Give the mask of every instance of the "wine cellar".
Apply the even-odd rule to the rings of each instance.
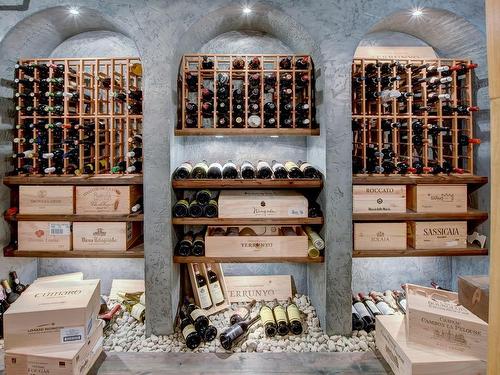
[[[344,4],[305,4],[282,1],[239,4],[227,0],[162,2],[158,0],[116,3],[75,0],[70,6],[47,2],[0,5],[4,28],[0,28],[3,153],[2,198],[4,225],[0,272],[0,374],[12,375],[36,372],[65,374],[218,373],[263,373],[438,374],[445,367],[455,374],[495,374],[498,370],[498,262],[496,216],[498,95],[496,49],[500,9],[493,0],[425,5],[356,1]]]

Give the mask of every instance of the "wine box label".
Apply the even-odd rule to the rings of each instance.
[[[407,193],[407,204],[408,208],[416,212],[437,213],[447,212],[454,213],[463,213],[467,212],[467,185],[450,185],[409,185]]]
[[[406,236],[407,228],[406,223],[354,223],[354,250],[405,250],[407,246],[407,241]]]
[[[74,186],[43,186],[21,185],[19,188],[19,214],[74,214]]]
[[[458,281],[458,290],[459,304],[465,307],[470,311],[483,320],[488,322],[489,308],[489,276],[459,276]]]
[[[95,321],[100,308],[100,280],[70,280],[66,279],[58,281],[33,283],[4,314],[4,343],[6,350],[29,346],[62,345],[72,345],[76,342],[84,342],[96,327]]]
[[[70,251],[72,247],[71,222],[57,222],[35,221],[18,221],[18,250],[37,251]]]
[[[276,297],[279,301],[286,300],[292,296],[292,282],[291,275],[260,275],[256,276],[226,276],[225,279],[230,303],[245,302],[249,302],[254,299],[258,301],[273,301]],[[246,310],[244,310],[242,314],[246,314]]]
[[[133,185],[128,186],[76,186],[76,214],[89,215],[115,215],[117,214],[126,215],[131,213],[131,208],[142,195],[141,186]]]
[[[487,360],[487,338],[488,324],[458,303],[458,293],[451,292],[409,284],[407,284],[407,311],[406,315],[408,334],[411,341],[462,354],[472,355],[482,360]]]
[[[137,241],[142,234],[142,223],[138,222],[73,222],[73,249],[83,251],[90,250],[97,251],[101,250],[110,251],[125,251]]]
[[[218,305],[216,303],[216,298],[210,299],[210,295],[208,287],[204,286],[205,291],[200,291],[201,288],[198,288],[196,278],[194,271],[194,263],[188,263],[187,267],[195,301],[199,307],[207,306],[207,302],[206,298],[208,298],[208,306],[212,305],[211,307],[200,310],[204,315],[209,316],[218,312],[229,308],[230,304],[224,274],[220,263],[211,263],[210,265],[213,272],[218,276],[218,280],[223,298],[223,302]],[[208,282],[208,278],[206,265],[202,263],[197,264],[200,273]]]
[[[437,348],[422,344],[410,342],[404,316],[400,315],[380,315],[376,317],[375,340],[379,351],[391,368],[395,375],[438,375],[446,373],[457,375],[486,375],[486,362],[466,353],[462,354],[447,351],[442,348]]]
[[[395,212],[401,213],[406,212],[406,185],[353,185],[353,213],[372,213]]]
[[[280,190],[224,190],[220,193],[218,201],[220,218],[265,218],[308,217],[308,201],[301,193],[293,191]]]
[[[416,249],[452,248],[464,248],[468,245],[466,244],[467,236],[467,221],[458,222],[454,221],[444,222],[431,221],[433,222],[411,222],[408,226],[408,241],[411,246]]]

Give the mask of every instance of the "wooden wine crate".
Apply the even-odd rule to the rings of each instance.
[[[434,289],[411,284],[406,284],[407,309],[406,320],[408,335],[410,341],[461,354],[473,356],[485,361],[487,360],[487,346],[488,324],[468,310],[459,304],[457,293]]]
[[[354,223],[354,250],[379,250],[383,249],[388,250],[405,250],[407,247],[406,231],[407,233],[406,223],[401,223]]]
[[[219,196],[218,202],[219,210],[219,218],[289,218],[308,217],[308,201],[303,195],[296,191],[278,190],[222,190]]]
[[[472,356],[467,353],[459,354],[422,344],[410,342],[408,339],[408,333],[405,326],[405,318],[401,315],[380,315],[376,317],[376,323],[375,340],[379,351],[391,368],[395,375],[443,375],[447,374],[460,375],[479,375],[486,374],[486,361],[477,358]]]
[[[47,250],[54,251],[67,251],[71,250],[72,245],[71,222],[65,222],[31,221],[18,221],[18,250],[35,251],[43,251]]]
[[[39,186],[35,185],[21,185],[19,188],[19,214],[73,214],[74,212],[74,186],[53,186],[43,185]]]
[[[101,250],[112,251],[125,251],[134,244],[142,234],[142,223],[138,222],[73,222],[73,246],[74,250],[82,250],[97,251]]]
[[[208,315],[212,315],[218,312],[226,309],[230,307],[231,305],[224,275],[221,264],[217,263],[211,263],[212,269],[217,275],[224,297],[224,302],[219,305],[213,304],[211,308],[205,310]],[[195,276],[194,270],[193,263],[188,263],[187,265],[192,288],[196,304],[200,307],[200,296],[198,292]],[[200,273],[204,277],[207,282],[208,287],[208,278],[207,273],[206,264],[202,263],[197,263]]]
[[[463,221],[434,221],[430,222],[410,222],[408,225],[408,244],[416,249],[454,248],[463,248],[467,247],[467,222]]]
[[[406,212],[406,185],[353,185],[353,213],[394,212]]]
[[[409,185],[407,195],[407,207],[417,212],[438,213],[444,212],[457,213],[462,213],[467,212],[467,185]]]
[[[489,312],[489,276],[459,276],[458,281],[458,293],[459,303],[484,321],[488,322]]]
[[[108,215],[116,214],[123,215],[131,214],[131,208],[142,195],[142,187],[137,185],[121,186],[76,186],[76,214],[91,215],[99,214]]]
[[[308,241],[308,237],[300,226],[287,226],[293,228],[297,235],[295,236],[286,236],[280,235],[280,227],[274,226],[253,226],[239,227],[239,230],[246,227],[252,230],[257,234],[254,236],[214,236],[213,233],[216,227],[208,226],[205,238],[205,255],[208,257],[220,257],[229,256],[244,258],[289,257],[307,257]],[[228,227],[218,227],[227,230]]]

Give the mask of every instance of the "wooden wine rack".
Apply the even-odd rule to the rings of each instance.
[[[367,147],[372,146],[378,150],[391,148],[396,156],[391,160],[395,164],[404,161],[411,169],[417,160],[421,162],[424,168],[423,174],[432,173],[430,167],[449,162],[455,171],[465,175],[472,175],[474,170],[473,143],[462,146],[458,139],[463,134],[474,142],[473,129],[474,120],[471,112],[465,115],[455,112],[443,113],[442,106],[447,101],[441,100],[432,103],[428,96],[428,83],[418,83],[417,79],[428,78],[426,68],[413,73],[408,67],[403,74],[393,67],[392,76],[400,75],[401,79],[383,87],[379,81],[375,91],[380,92],[385,89],[399,90],[401,92],[422,92],[421,99],[409,96],[403,103],[394,98],[385,102],[380,98],[368,100],[368,86],[365,81],[355,83],[356,77],[382,77],[379,68],[376,75],[367,75],[365,69],[368,64],[379,63],[394,63],[396,60],[362,58],[353,60],[352,71],[353,82],[352,97],[353,143],[353,170],[367,168]],[[432,89],[439,94],[450,94],[450,98],[447,102],[452,108],[461,105],[468,107],[473,106],[473,68],[459,76],[455,70],[448,76],[452,79],[447,86],[439,85]],[[469,59],[443,59],[429,60],[401,59],[396,61],[404,65],[411,64],[418,66],[425,64],[440,66],[454,66],[458,64],[472,64]],[[413,144],[414,133],[411,124],[417,120],[421,121],[424,127],[421,146]],[[382,122],[385,120],[395,123],[406,124],[406,128],[394,128],[389,131],[382,130]],[[440,132],[431,136],[430,131],[424,126],[435,125],[449,130],[445,133]],[[430,106],[432,111],[415,112],[413,104],[425,107]],[[431,76],[441,78],[446,76],[439,73]],[[382,166],[382,158],[378,159],[378,166]],[[362,124],[359,130],[356,122]]]
[[[142,91],[142,69],[140,59],[133,57],[118,58],[65,58],[57,59],[45,58],[21,59],[18,64],[64,64],[63,87],[50,82],[47,87],[49,92],[61,91],[65,93],[71,92],[79,95],[78,100],[71,100],[67,95],[58,101],[51,97],[42,102],[50,106],[60,104],[64,106],[62,113],[41,115],[36,112],[28,115],[20,111],[16,114],[17,124],[21,126],[17,131],[17,138],[24,138],[26,134],[22,125],[43,121],[50,124],[60,122],[66,125],[89,124],[94,126],[95,138],[93,142],[78,144],[78,165],[77,174],[84,170],[84,166],[90,164],[94,174],[111,174],[111,168],[124,161],[127,169],[134,159],[127,157],[127,153],[133,145],[129,140],[136,135],[142,136],[142,100],[133,100],[128,96],[129,91]],[[62,148],[66,154],[71,146],[62,142],[72,129],[64,128],[61,134],[52,129],[47,129],[48,143],[44,152],[51,152],[56,149]],[[39,96],[44,95],[40,87],[40,72],[35,68],[33,85],[18,83],[17,92],[33,92],[35,96],[32,102],[36,108],[41,102]],[[20,153],[32,148],[34,156],[32,160],[33,174],[40,174],[39,167],[40,145],[36,143],[14,143],[14,153]],[[86,133],[81,127],[78,131],[78,139],[85,142]],[[18,168],[24,167],[25,160],[17,157],[14,164]],[[16,105],[24,107],[27,100],[20,97],[16,99]],[[15,78],[24,79],[27,75],[19,68]],[[112,94],[116,92],[125,93],[125,99],[119,100]],[[35,127],[31,138],[36,139],[40,132]],[[50,68],[48,78],[54,78],[54,71]],[[67,169],[69,162],[65,157],[63,168]],[[109,83],[109,87],[104,87],[102,82],[107,79]],[[48,167],[53,167],[53,161],[48,158]],[[130,104],[134,110],[128,109]],[[69,175],[65,170],[62,174]],[[55,173],[45,173],[50,175]]]
[[[180,136],[193,135],[319,135],[319,126],[316,122],[315,115],[315,91],[314,68],[312,60],[308,55],[291,55],[268,54],[246,55],[218,54],[190,54],[183,56],[180,69],[178,89],[178,124],[175,134]],[[227,116],[228,122],[227,126],[218,126],[217,99],[218,79],[219,74],[228,74],[229,97],[227,101],[229,105]],[[250,115],[248,95],[250,85],[249,78],[252,74],[258,74],[260,81],[259,109],[260,125],[256,127],[250,127],[247,120]],[[292,84],[288,87],[292,88],[291,101],[292,106],[291,115],[292,123],[288,128],[282,124],[285,117],[280,109],[281,76],[286,73],[292,74]],[[234,124],[233,101],[233,92],[234,88],[241,88],[243,92],[243,122],[237,126]],[[201,92],[204,87],[214,91],[213,106],[213,116],[204,119],[201,108],[203,102]],[[271,100],[276,106],[275,118],[276,122],[275,127],[265,127],[264,104]],[[298,126],[296,107],[298,103],[307,103],[309,107],[308,116],[309,124],[305,126]],[[196,104],[198,112],[194,115],[196,126],[191,127],[186,124],[187,114],[186,105],[190,102]],[[265,74],[275,75],[276,81],[273,88],[274,92],[266,91]],[[191,91],[186,80],[186,74],[197,75],[198,79],[196,90]],[[305,56],[309,57],[309,64],[307,69],[298,69],[295,65],[296,60]],[[309,78],[308,83],[299,88],[296,84],[297,74],[306,73]],[[280,69],[280,60],[287,57],[292,57],[292,64],[290,69]],[[235,69],[232,62],[237,58],[242,58],[245,62],[245,67],[241,69]],[[260,61],[260,67],[256,69],[250,69],[248,62],[257,57]],[[204,57],[213,62],[213,69],[203,69],[202,62]]]

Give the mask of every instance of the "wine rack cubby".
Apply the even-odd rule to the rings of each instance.
[[[473,103],[473,73],[476,65],[467,59],[405,60],[367,59],[354,59],[352,67],[352,119],[353,141],[353,173],[380,174],[459,174],[472,175],[474,170],[473,146],[481,142],[474,137],[473,126],[474,122],[473,113],[479,109]]]
[[[319,135],[319,126],[316,121],[314,65],[310,55],[289,55],[269,54],[247,55],[213,54],[189,54],[182,57],[178,85],[178,123],[175,135],[256,135],[260,134],[275,135]]]
[[[69,58],[53,59],[47,58],[23,59],[19,61],[15,72],[16,134],[14,140],[14,154],[15,174],[52,175],[127,173],[140,173],[142,169],[142,68],[140,60],[134,57],[124,58]]]

